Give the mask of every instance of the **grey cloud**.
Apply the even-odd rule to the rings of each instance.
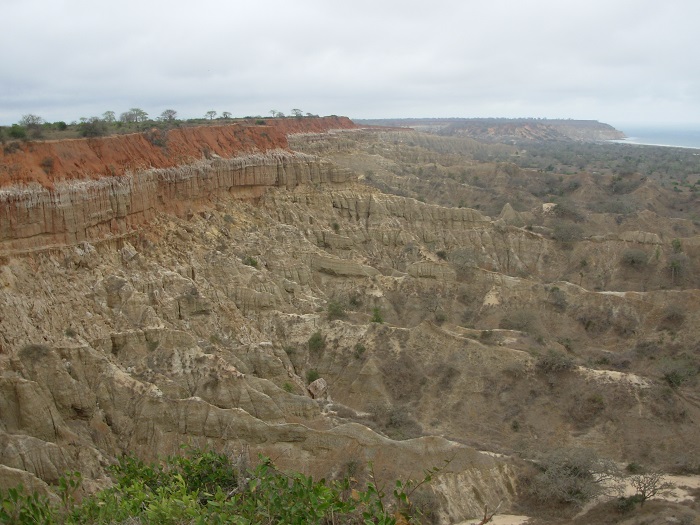
[[[209,109],[244,115],[299,107],[310,112],[344,114],[354,117],[411,116],[525,116],[592,118],[607,121],[700,121],[698,59],[693,55],[700,43],[694,24],[700,17],[700,4],[693,0],[662,3],[645,0],[566,2],[551,0],[472,0],[327,2],[320,0],[246,2],[207,0],[197,2],[163,1],[6,0],[2,9],[7,28],[0,35],[0,45],[6,51],[0,73],[0,124],[14,123],[25,113],[40,113],[49,120],[67,120],[140,106],[153,114],[173,106],[182,117],[199,116]]]

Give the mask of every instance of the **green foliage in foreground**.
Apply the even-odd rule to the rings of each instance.
[[[436,468],[426,472],[423,481],[396,482],[391,499],[387,498],[370,473],[371,481],[363,491],[357,490],[352,479],[346,478],[341,481],[316,481],[300,473],[284,474],[267,458],[260,458],[260,464],[255,469],[243,469],[224,454],[193,450],[188,455],[168,458],[162,465],[147,464],[128,456],[112,467],[114,486],[76,503],[73,496],[80,486],[80,474],[74,473],[62,477],[56,490],[61,499],[61,504],[51,504],[49,500],[35,494],[27,494],[21,486],[0,494],[0,523],[15,524],[61,524],[65,525],[143,523],[169,525],[242,524],[395,524],[399,515],[412,523],[420,523],[419,514],[409,499],[416,489],[429,482],[433,474],[441,470]]]

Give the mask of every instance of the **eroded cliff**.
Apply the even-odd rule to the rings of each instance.
[[[612,283],[635,283],[633,271],[620,262],[630,246],[649,251],[650,267],[662,275],[676,248],[669,238],[635,230],[563,245],[546,233],[514,225],[515,209],[496,220],[473,208],[444,207],[381,192],[355,180],[369,175],[318,156],[279,149],[275,149],[143,170],[131,176],[55,183],[53,189],[26,188],[29,204],[10,206],[14,224],[44,224],[45,234],[32,235],[30,227],[5,229],[0,274],[0,428],[2,482],[54,483],[63,470],[80,469],[95,487],[106,485],[106,466],[125,451],[147,459],[177,452],[182,443],[256,457],[262,452],[283,466],[322,476],[365,475],[364,466],[371,460],[384,479],[409,476],[452,459],[430,488],[444,523],[474,517],[504,501],[504,509],[518,497],[515,454],[528,458],[561,445],[584,446],[622,462],[641,461],[664,466],[697,462],[697,393],[688,383],[675,390],[666,385],[664,366],[691,363],[700,298],[697,290],[662,289],[628,292],[603,287]],[[312,136],[319,149],[336,150],[339,142],[353,144],[352,135]],[[379,151],[392,149],[364,131],[362,138]],[[687,254],[695,249],[691,238],[682,241]]]
[[[6,148],[0,158],[0,253],[58,246],[124,234],[151,219],[158,210],[178,214],[192,214],[204,202],[226,192],[244,199],[258,198],[268,187],[291,187],[305,183],[338,182],[347,179],[348,173],[314,157],[289,151],[286,132],[325,132],[331,129],[352,129],[354,125],[348,119],[327,117],[320,119],[278,120],[264,126],[239,125],[184,128],[94,139],[27,143],[20,147]]]

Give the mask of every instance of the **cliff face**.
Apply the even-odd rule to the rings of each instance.
[[[67,470],[81,470],[90,490],[107,485],[107,466],[125,452],[148,460],[179,452],[182,444],[255,457],[259,453],[276,459],[277,465],[332,479],[353,472],[356,479],[367,480],[366,464],[371,460],[382,484],[451,461],[428,488],[444,523],[453,523],[518,498],[516,453],[529,460],[563,445],[590,448],[615,461],[698,469],[697,325],[700,320],[697,261],[700,239],[686,236],[680,245],[653,228],[660,218],[650,212],[638,214],[634,230],[604,230],[570,245],[552,239],[545,219],[527,229],[547,203],[528,213],[506,205],[496,221],[484,211],[485,193],[465,193],[480,210],[426,203],[406,196],[386,194],[351,179],[355,172],[370,180],[395,182],[410,164],[397,155],[402,151],[427,171],[438,160],[468,171],[481,166],[459,158],[458,139],[405,133],[318,133],[325,120],[285,119],[283,127],[228,130],[215,138],[207,127],[182,140],[182,164],[156,163],[161,146],[151,145],[127,158],[133,167],[121,174],[99,177],[99,159],[118,158],[115,150],[95,154],[87,178],[56,177],[45,184],[17,184],[0,190],[0,487],[18,484],[45,489]],[[648,254],[644,268],[628,266],[624,258],[631,248]],[[15,154],[40,164],[42,143]],[[495,185],[507,173],[498,166],[487,174]],[[531,185],[534,172],[512,172]],[[429,172],[425,180],[439,184],[440,172]],[[311,388],[319,375],[328,389]],[[298,134],[287,149],[285,133]],[[94,152],[88,141],[71,141]],[[484,146],[466,142],[474,153]],[[321,349],[310,342],[321,334]],[[667,376],[682,383],[671,388]],[[410,180],[399,188],[413,191]]]
[[[158,210],[180,215],[192,212],[200,202],[225,192],[240,198],[258,198],[269,186],[290,187],[309,182],[339,182],[347,178],[347,173],[308,155],[291,153],[288,148],[287,134],[353,128],[354,124],[346,118],[329,117],[316,119],[277,120],[266,126],[237,125],[173,129],[166,133],[158,131],[97,139],[28,143],[0,155],[0,252],[11,252],[100,239],[110,235],[120,235],[151,219]]]

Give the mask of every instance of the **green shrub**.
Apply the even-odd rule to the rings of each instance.
[[[308,348],[311,353],[317,354],[321,352],[325,349],[326,345],[325,339],[319,330],[311,335],[308,341]]]
[[[373,309],[373,314],[372,312],[371,322],[376,323],[380,323],[380,324],[384,322],[383,317],[382,317],[380,308],[376,307],[374,308]]]
[[[162,465],[147,464],[127,456],[111,468],[113,479],[111,487],[83,498],[78,504],[72,495],[79,486],[80,477],[70,474],[61,478],[58,487],[61,504],[53,505],[45,498],[36,494],[27,494],[21,486],[0,492],[0,522],[16,525],[151,523],[162,525],[203,524],[285,523],[294,524],[319,523],[369,523],[394,524],[401,515],[401,521],[414,523],[416,517],[430,512],[437,516],[438,501],[422,498],[416,491],[427,485],[440,468],[429,469],[421,481],[395,481],[390,496],[377,486],[373,466],[369,465],[369,478],[363,490],[356,489],[353,481],[347,477],[339,481],[314,480],[302,474],[281,472],[269,458],[260,456],[257,468],[245,469],[241,461],[216,452],[189,450],[185,455],[167,458]]]
[[[7,494],[0,490],[0,523],[22,525],[26,525],[43,524],[50,525],[58,522],[55,515],[57,511],[52,508],[49,501],[46,497],[40,496],[35,492],[31,494],[26,493],[23,486],[19,486],[8,489]]]
[[[328,320],[333,320],[342,319],[346,317],[346,312],[344,307],[340,302],[332,301],[328,303],[327,311],[328,315]]]
[[[18,124],[13,124],[9,130],[8,135],[10,138],[23,140],[27,138],[27,132],[25,127],[17,125]]]
[[[677,388],[689,382],[697,376],[700,372],[700,365],[694,360],[687,358],[668,360],[663,363],[661,367],[662,377],[670,387]]]
[[[625,469],[628,473],[633,474],[639,474],[643,472],[644,470],[643,466],[638,463],[634,462],[631,462],[626,465]]]
[[[307,384],[311,384],[312,383],[316,380],[320,378],[320,376],[319,372],[315,369],[311,369],[307,371],[306,376]]]
[[[615,509],[618,513],[622,514],[626,514],[632,511],[641,500],[636,494],[632,496],[626,497],[622,496],[617,498],[615,501]]]
[[[362,305],[362,298],[360,294],[356,292],[350,294],[349,301],[350,307],[351,305],[354,309]]]
[[[98,137],[106,135],[108,131],[107,123],[104,121],[96,117],[93,117],[78,125],[79,132],[82,137]]]
[[[354,357],[358,359],[362,358],[366,350],[366,348],[363,344],[359,343],[357,343],[354,348]]]
[[[243,260],[243,264],[254,268],[258,268],[258,262],[254,257],[250,256],[246,256]]]

